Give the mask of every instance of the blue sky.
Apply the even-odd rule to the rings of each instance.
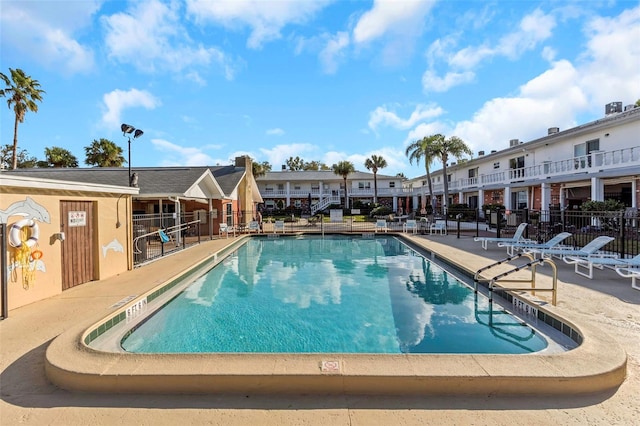
[[[409,142],[436,133],[460,137],[475,151],[507,148],[511,138],[527,141],[546,135],[548,127],[568,128],[603,117],[605,104],[617,100],[630,105],[640,98],[640,5],[639,1],[440,1],[384,0],[370,1],[150,0],[122,1],[74,0],[0,0],[0,71],[8,75],[10,68],[20,68],[39,82],[46,93],[37,113],[29,113],[19,128],[19,147],[44,160],[44,147],[60,146],[70,150],[84,167],[84,148],[95,139],[108,138],[127,151],[127,141],[120,131],[121,122],[144,130],[144,136],[132,142],[132,166],[226,165],[237,155],[247,154],[258,161],[269,161],[277,171],[290,155],[331,164],[347,159],[359,170],[365,171],[364,160],[373,154],[382,155],[389,165],[379,173],[412,177],[424,174],[424,164],[410,165],[404,153]],[[14,115],[3,99],[0,107],[2,144],[12,143]]]

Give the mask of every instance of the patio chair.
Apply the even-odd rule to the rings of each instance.
[[[407,232],[411,231],[414,234],[416,234],[418,229],[417,221],[414,219],[407,219],[405,223],[403,223],[403,232],[407,233]]]
[[[260,233],[260,229],[259,222],[257,221],[250,221],[247,228],[247,232],[250,233],[254,232],[259,233]]]
[[[388,232],[387,221],[383,219],[378,219],[376,222],[374,232],[382,231],[387,232]]]
[[[513,256],[515,253],[515,251],[529,249],[543,249],[560,248],[559,244],[572,235],[571,233],[567,232],[563,232],[558,234],[549,240],[545,243],[531,243],[527,241],[523,242],[498,242],[498,247],[506,247],[507,253],[509,256]]]
[[[489,242],[502,243],[509,243],[526,242],[535,243],[534,241],[525,239],[523,236],[525,230],[528,224],[524,222],[519,225],[514,234],[512,238],[504,237],[506,238],[490,237],[475,237],[473,241],[480,241],[482,245],[483,249],[487,250],[487,246]]]
[[[624,259],[613,255],[602,257],[588,257],[571,255],[565,257],[565,262],[571,264],[575,264],[575,272],[578,274],[586,277],[592,279],[593,275],[593,268],[603,269],[606,266],[613,268],[640,268],[640,254],[632,258]],[[578,271],[580,267],[584,268],[587,272]]]
[[[224,223],[220,223],[219,234],[220,235],[225,234],[228,239],[228,237],[230,232],[232,232],[234,237],[235,237],[235,235],[236,231],[234,226],[230,226],[226,223],[222,222]]]
[[[640,266],[633,266],[631,267],[616,267],[615,270],[619,275],[625,278],[632,278],[632,288],[640,291],[640,286],[635,279],[640,278]],[[635,256],[637,257],[632,259],[635,259],[639,256]]]
[[[285,222],[282,220],[276,220],[274,223],[274,231],[272,232],[276,233],[279,231],[282,233],[286,232],[285,231]]]
[[[430,227],[430,234],[436,233],[438,232],[442,235],[446,235],[447,233],[447,224],[446,220],[436,220]]]
[[[584,263],[597,258],[603,258],[607,257],[613,259],[617,256],[600,253],[597,251],[615,239],[613,237],[601,236],[596,238],[581,248],[575,249],[568,247],[564,248],[536,249],[525,249],[524,251],[534,255],[538,254],[543,258],[559,257],[568,264],[576,264],[575,272],[588,278],[592,278],[592,267],[590,267],[590,274],[588,275],[583,273],[578,270],[578,263]]]

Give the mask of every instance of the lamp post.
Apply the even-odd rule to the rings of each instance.
[[[139,137],[143,135],[143,131],[139,129],[135,129],[133,126],[122,123],[121,128],[123,135],[128,137],[128,164],[129,186],[137,187],[137,176],[132,180],[131,165],[131,133],[133,133],[134,139]]]

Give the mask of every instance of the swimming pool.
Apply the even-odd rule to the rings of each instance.
[[[324,236],[307,235],[281,238],[251,238],[220,263],[194,281],[168,303],[128,332],[122,342],[122,348],[128,352],[149,353],[372,353],[390,354],[411,353],[475,353],[516,354],[537,352],[546,348],[549,342],[534,329],[462,282],[452,274],[424,257],[395,237],[379,236],[372,238],[342,235]]]

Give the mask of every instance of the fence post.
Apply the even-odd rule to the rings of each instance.
[[[529,209],[525,208],[523,211],[523,222],[529,224]],[[528,225],[525,229],[525,238],[528,239],[529,239],[529,229]]]
[[[625,231],[626,227],[626,220],[624,214],[622,214],[621,216],[620,225],[621,223],[619,235],[620,233],[620,258],[624,259],[626,254],[626,237],[625,239],[626,233]]]

